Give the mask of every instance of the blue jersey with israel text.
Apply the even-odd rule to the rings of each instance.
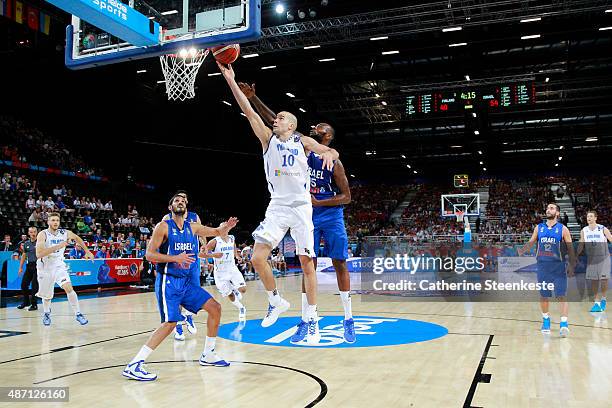
[[[310,192],[318,200],[328,199],[334,197],[337,193],[333,185],[333,168],[330,170],[324,168],[322,157],[311,151],[308,157],[308,169],[310,176]],[[337,206],[313,206],[313,220],[338,218],[343,218],[343,205]]]
[[[561,245],[562,241],[563,225],[558,222],[552,226],[549,227],[545,221],[537,225],[537,247],[536,258],[538,262],[558,262],[562,261]]]
[[[191,255],[196,260],[198,256],[198,238],[193,233],[189,222],[185,222],[182,231],[178,226],[173,219],[164,221],[168,224],[167,240],[160,248],[160,252],[164,251],[168,255],[177,255],[183,252]],[[181,265],[174,262],[162,263],[158,264],[158,272],[163,273],[177,277],[188,277],[193,273],[198,272],[197,267],[197,263],[195,262],[187,266]]]

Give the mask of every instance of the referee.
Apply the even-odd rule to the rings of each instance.
[[[36,261],[36,244],[38,232],[37,227],[29,227],[28,232],[29,239],[23,242],[22,247],[22,254],[19,267],[19,277],[23,272],[23,265],[27,257],[27,263],[24,276],[22,280],[21,287],[24,298],[22,304],[18,306],[18,309],[22,309],[29,305],[28,311],[33,311],[38,309],[35,295],[38,291],[38,285]],[[32,285],[32,289],[30,292],[30,282]]]

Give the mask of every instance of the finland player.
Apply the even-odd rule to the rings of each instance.
[[[246,308],[241,302],[242,296],[246,291],[246,284],[243,276],[236,265],[235,260],[235,239],[233,235],[221,235],[209,241],[206,247],[208,255],[214,259],[214,276],[215,284],[218,290],[223,297],[228,297],[231,302],[239,310],[239,320],[246,320]],[[220,226],[220,228],[224,226],[223,222]]]
[[[217,63],[234,96],[262,145],[265,171],[271,198],[264,220],[253,233],[255,241],[252,263],[268,293],[269,301],[268,311],[261,324],[265,328],[275,323],[279,315],[290,307],[289,303],[278,294],[273,274],[267,260],[272,249],[277,246],[289,229],[296,244],[296,252],[299,257],[304,276],[306,293],[308,304],[306,316],[308,329],[304,336],[308,344],[317,344],[320,339],[316,306],[317,279],[313,261],[314,251],[311,197],[309,191],[309,179],[307,159],[309,151],[313,151],[320,155],[325,168],[329,169],[333,168],[333,161],[338,159],[338,152],[320,144],[310,137],[301,136],[295,132],[297,125],[297,118],[289,112],[280,112],[275,119],[272,130],[266,126],[259,115],[255,112],[235,81],[233,68]]]
[[[559,205],[550,202],[546,209],[546,220],[535,226],[532,236],[526,245],[518,250],[519,255],[522,255],[530,250],[537,241],[537,250],[536,254],[537,264],[537,279],[539,283],[553,283],[555,295],[558,299],[561,309],[560,334],[563,338],[569,334],[568,319],[568,312],[569,306],[566,299],[567,283],[567,276],[574,276],[575,256],[572,245],[571,235],[567,227],[558,222],[560,211]],[[552,295],[552,291],[542,289],[540,293],[541,297],[540,303],[543,319],[541,330],[544,333],[550,333],[549,299]],[[567,249],[569,256],[569,263],[566,268],[562,253],[562,241]]]
[[[191,278],[198,253],[198,237],[225,235],[237,224],[237,218],[230,218],[222,228],[213,228],[185,221],[184,215],[187,207],[186,199],[180,195],[174,195],[170,201],[172,218],[161,222],[155,227],[146,254],[147,259],[157,263],[158,272],[156,278],[155,290],[162,323],[149,338],[145,345],[125,368],[122,375],[130,379],[142,381],[154,381],[158,375],[145,371],[144,361],[173,330],[177,322],[183,319],[180,313],[180,305],[194,314],[201,310],[208,311],[207,326],[207,335],[203,352],[199,360],[200,365],[225,367],[230,365],[215,354],[215,345],[221,314],[221,306],[211,295],[198,285],[194,284]]]
[[[185,318],[182,320],[186,322],[189,333],[193,334],[197,334],[197,328],[193,322],[193,314],[184,308],[181,308],[181,315]],[[200,260],[197,256],[195,263],[196,265],[192,271],[191,280],[196,286],[200,286]],[[201,219],[197,213],[188,211],[183,215],[184,221],[191,223],[201,223]],[[182,322],[177,322],[175,329],[174,339],[178,341],[185,341],[185,336],[183,332]],[[184,198],[187,206],[188,204],[188,197],[187,192],[183,190],[179,190],[174,194]],[[163,217],[162,222],[172,218],[172,213],[170,212]],[[206,245],[206,239],[199,237],[198,244]],[[167,208],[171,211],[171,205]]]
[[[337,280],[345,316],[343,323],[345,340],[349,343],[355,343],[354,322],[352,316],[350,292],[350,277],[346,261],[348,257],[348,239],[344,222],[343,206],[350,203],[351,197],[349,185],[344,168],[340,160],[336,160],[331,170],[324,168],[321,157],[312,151],[308,157],[308,162],[310,178],[310,189],[313,208],[314,240],[315,249],[318,249],[322,238],[325,240],[326,251],[332,262],[337,275]],[[241,89],[265,121],[269,123],[273,122],[276,114],[255,95],[255,85],[239,84]],[[322,145],[329,146],[334,139],[335,131],[328,123],[319,123],[310,133]],[[302,287],[302,320],[298,327],[298,331],[292,339],[292,343],[300,340],[301,332],[306,331],[306,311],[308,304],[303,282]],[[332,186],[332,178],[339,191],[338,193]]]
[[[608,242],[612,242],[612,236],[609,229],[597,223],[597,213],[591,210],[587,212],[587,221],[588,225],[581,230],[580,241],[577,252],[578,256],[585,248],[587,257],[586,279],[591,281],[592,288],[594,293],[594,305],[589,312],[603,312],[606,308],[606,294],[610,277],[611,263]]]
[[[36,296],[42,298],[43,310],[43,324],[48,327],[51,323],[51,301],[54,295],[54,288],[55,282],[65,291],[70,305],[75,313],[76,319],[82,326],[89,322],[80,311],[78,297],[72,286],[64,256],[64,252],[69,240],[76,241],[85,251],[85,259],[93,260],[94,256],[80,237],[71,231],[60,228],[60,215],[56,213],[49,213],[47,222],[48,228],[40,232],[37,237],[36,246],[38,290]]]

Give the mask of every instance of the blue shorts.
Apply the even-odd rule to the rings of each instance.
[[[561,297],[566,295],[567,289],[567,281],[566,266],[564,262],[537,262],[537,277],[538,283],[546,282],[547,283],[554,283],[554,289],[555,297]],[[540,293],[542,297],[548,298],[552,297],[552,290],[541,289]]]
[[[200,259],[198,258],[195,262],[196,266],[192,272],[190,276],[190,282],[194,285],[198,287],[201,287],[200,278],[200,273],[201,275],[200,268]]]
[[[343,217],[323,218],[313,217],[314,231],[314,239],[315,255],[317,255],[322,237],[325,241],[325,251],[328,257],[338,260],[346,260],[348,257],[348,239]]]
[[[192,276],[183,277],[181,278],[161,273],[158,272],[155,285],[155,290],[162,323],[167,322],[176,322],[184,319],[180,312],[180,305],[195,315],[212,296],[206,291],[198,285],[197,286],[192,283]]]

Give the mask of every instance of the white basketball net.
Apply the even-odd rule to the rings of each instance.
[[[165,80],[168,100],[177,101],[184,101],[195,97],[195,81],[199,70],[204,60],[209,53],[209,49],[201,50],[190,49],[192,50],[182,50],[176,54],[172,54],[160,56],[160,60]]]

